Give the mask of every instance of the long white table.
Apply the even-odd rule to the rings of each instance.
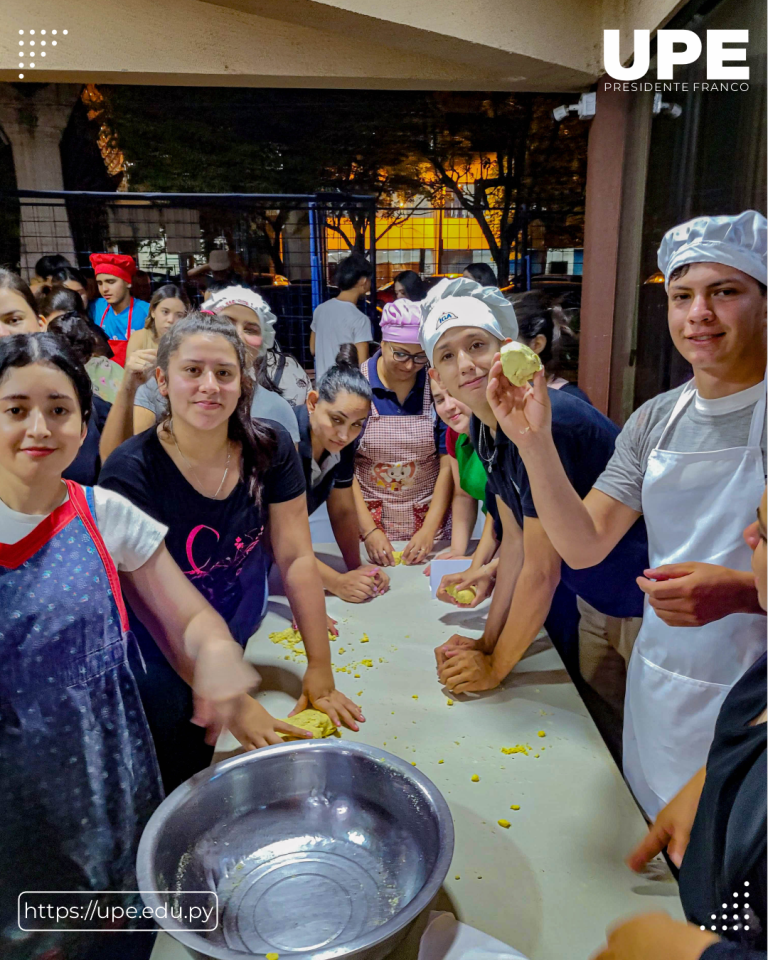
[[[350,673],[336,673],[337,686],[361,704],[367,720],[358,734],[345,730],[342,736],[382,747],[415,764],[441,789],[452,811],[457,839],[453,862],[436,907],[453,911],[458,918],[513,946],[532,960],[586,960],[603,941],[605,928],[628,914],[661,909],[683,919],[676,885],[662,864],[641,878],[627,868],[622,859],[647,831],[642,817],[557,654],[545,637],[540,638],[499,690],[455,699],[452,707],[436,676],[433,648],[456,631],[479,636],[483,616],[432,600],[423,568],[398,566],[390,571],[391,591],[370,603],[358,605],[327,598],[328,613],[339,621],[340,637],[332,645],[336,667],[370,658],[373,667],[359,666]],[[265,622],[247,647],[247,655],[261,671],[265,688],[258,696],[275,716],[286,716],[300,690],[303,664],[294,662],[286,649],[269,641],[268,634],[290,626],[290,611],[284,596],[273,593]],[[165,934],[160,936],[151,960],[182,960],[188,954]],[[422,923],[393,955],[398,960],[415,960]],[[501,749],[530,744],[530,753],[503,754]],[[218,750],[231,750],[237,745],[228,734]],[[337,557],[336,545],[316,548]],[[508,830],[497,825],[500,818],[511,822]],[[359,642],[365,632],[371,642]]]

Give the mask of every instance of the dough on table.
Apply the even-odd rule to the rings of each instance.
[[[285,718],[284,722],[311,732],[314,738],[325,738],[331,736],[341,737],[340,732],[330,717],[320,711],[311,708],[304,710],[292,717]],[[284,740],[293,740],[300,739],[289,733],[279,733]]]
[[[532,378],[534,374],[542,369],[542,364],[538,355],[526,345],[516,341],[502,345],[500,353],[503,372],[507,379],[515,386],[522,387]]]
[[[400,565],[402,562],[402,558],[404,551],[393,551],[393,555],[394,565]]]
[[[459,604],[469,604],[476,598],[476,589],[472,586],[466,589],[458,590],[455,584],[450,584],[446,589],[446,593],[456,599]]]

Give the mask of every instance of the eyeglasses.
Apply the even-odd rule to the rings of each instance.
[[[428,364],[428,357],[423,353],[417,354],[415,355],[408,352],[396,350],[392,347],[390,347],[393,359],[399,363],[407,363],[409,360],[419,367]]]

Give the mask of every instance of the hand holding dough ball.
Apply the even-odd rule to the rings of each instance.
[[[522,387],[532,378],[534,374],[542,369],[542,364],[538,355],[526,345],[516,341],[503,344],[500,353],[503,373],[512,385]]]
[[[471,586],[468,589],[458,590],[455,584],[450,584],[446,589],[446,593],[454,598],[460,604],[466,605],[471,603],[475,599],[476,593],[475,587]]]
[[[315,709],[309,708],[283,721],[310,732],[314,738],[323,738],[331,736],[340,736],[338,729],[329,716]],[[284,740],[298,739],[291,734],[278,732]]]
[[[476,589],[472,586],[466,589],[458,590],[455,584],[451,584],[446,589],[446,593],[453,597],[460,604],[468,604],[472,602],[476,595]]]

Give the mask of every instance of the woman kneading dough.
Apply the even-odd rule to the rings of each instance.
[[[453,482],[449,457],[445,445],[446,426],[435,417],[427,368],[428,359],[418,341],[420,315],[419,306],[406,299],[400,299],[384,307],[381,324],[383,338],[380,350],[362,365],[362,372],[371,385],[373,396],[371,411],[357,451],[355,467],[358,520],[369,557],[374,563],[389,566],[394,564],[392,540],[409,540],[402,554],[402,563],[409,564],[425,562],[435,539],[447,532],[445,521],[453,494]]]

